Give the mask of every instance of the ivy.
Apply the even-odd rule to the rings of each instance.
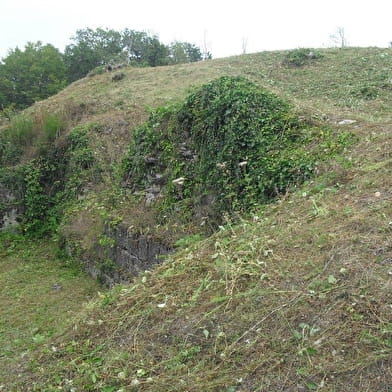
[[[242,77],[222,77],[205,85],[191,93],[182,104],[160,108],[152,112],[148,121],[136,130],[126,158],[123,163],[124,174],[129,186],[139,191],[148,188],[158,176],[164,179],[163,197],[158,203],[165,214],[171,210],[187,216],[202,213],[219,220],[224,213],[244,212],[275,197],[312,176],[319,162],[340,149],[346,142],[340,137],[331,142],[335,137],[330,130],[314,128],[299,120],[290,104],[271,92],[260,88],[250,81]]]
[[[91,170],[97,170],[93,151],[89,146],[88,127],[77,127],[60,143],[56,143],[50,138],[41,144],[37,158],[12,168],[3,168],[0,172],[0,183],[3,184],[21,200],[19,208],[22,212],[21,223],[22,230],[30,236],[41,237],[55,232],[63,215],[66,204],[76,198],[80,191],[83,184],[89,177]]]
[[[43,173],[42,172],[42,168],[43,162],[39,161],[32,161],[24,166],[24,184],[25,188],[23,200],[24,209],[23,220],[23,228],[26,233],[42,236],[51,230],[52,219],[50,219],[49,209],[50,203],[50,198],[46,192],[42,182]]]

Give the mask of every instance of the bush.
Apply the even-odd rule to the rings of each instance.
[[[289,51],[286,55],[282,63],[289,66],[300,67],[311,62],[311,61],[319,59],[323,57],[319,52],[314,49],[304,48],[300,48]]]
[[[22,211],[21,220],[21,226],[26,234],[40,237],[54,232],[62,217],[64,208],[67,203],[75,200],[84,184],[90,181],[93,176],[100,176],[100,167],[96,162],[94,151],[90,146],[88,133],[90,129],[96,129],[97,124],[89,124],[74,128],[67,137],[58,138],[65,129],[67,125],[64,118],[60,115],[41,112],[34,118],[22,115],[14,117],[8,129],[0,134],[0,183],[17,197],[18,208]],[[35,158],[28,161],[20,159],[27,146],[34,138],[36,133],[39,137],[39,148],[34,153]]]
[[[24,166],[24,189],[25,187],[23,198],[24,211],[22,224],[25,232],[30,235],[40,237],[52,231],[54,226],[54,222],[51,218],[50,210],[51,204],[51,199],[45,190],[43,182],[45,167],[45,162],[39,160],[37,161],[32,161]]]
[[[68,139],[70,154],[69,170],[70,170],[72,174],[78,173],[82,170],[89,169],[94,165],[95,161],[94,151],[89,147],[89,140],[88,131],[92,124],[85,126],[79,126],[73,129],[68,136]]]
[[[307,145],[329,133],[308,127],[299,121],[289,104],[271,92],[259,88],[247,79],[239,77],[222,77],[205,85],[187,97],[183,105],[159,109],[152,113],[148,122],[136,130],[123,166],[130,187],[141,190],[150,187],[156,179],[165,179],[164,197],[160,203],[163,210],[175,210],[184,215],[206,214],[219,220],[224,212],[243,212],[258,204],[265,202],[311,176],[319,160],[332,150],[327,148],[312,151]]]

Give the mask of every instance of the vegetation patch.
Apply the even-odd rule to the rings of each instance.
[[[55,114],[42,113],[34,118],[25,115],[21,115],[14,118],[7,129],[1,134],[1,159],[3,166],[0,171],[0,182],[10,194],[9,201],[5,200],[4,209],[9,205],[18,205],[21,212],[20,222],[23,232],[39,237],[54,233],[63,215],[63,211],[67,203],[76,199],[77,195],[83,190],[83,186],[93,177],[99,176],[99,167],[96,163],[94,153],[89,144],[89,125],[80,126],[73,129],[68,135],[64,135],[67,125],[63,117]],[[32,156],[29,160],[25,151],[32,147],[27,145],[36,139],[35,151],[31,152]]]
[[[0,343],[1,348],[0,357],[0,385],[5,391],[28,390],[26,386],[21,389],[6,388],[4,385],[24,372],[31,351],[47,342],[51,336],[69,326],[71,318],[79,311],[81,302],[85,302],[95,295],[99,287],[97,283],[82,273],[74,260],[56,254],[57,247],[55,242],[46,240],[29,240],[23,236],[7,233],[0,233],[0,265],[1,269],[0,280]],[[58,349],[52,346],[52,352]]]
[[[297,48],[299,49],[290,50],[285,56],[283,62],[284,64],[289,66],[300,67],[310,63],[316,60],[323,58],[323,56],[318,50],[306,48]]]
[[[117,189],[120,174],[111,162],[118,162],[130,137],[128,131],[145,121],[144,107],[158,107],[169,100],[180,101],[191,84],[199,85],[222,75],[246,75],[259,85],[268,86],[310,112],[313,124],[290,114],[290,129],[299,134],[290,141],[294,151],[298,140],[306,140],[300,150],[312,154],[319,150],[318,162],[305,183],[269,203],[261,205],[234,224],[226,222],[208,239],[194,234],[200,226],[189,224],[194,230],[176,243],[177,252],[151,271],[144,272],[131,283],[99,294],[77,318],[74,314],[86,297],[77,294],[84,284],[76,279],[62,279],[73,274],[53,253],[57,242],[0,236],[1,275],[0,280],[0,389],[11,391],[146,391],[232,392],[237,391],[303,391],[338,392],[377,391],[390,392],[392,368],[391,287],[392,232],[391,175],[392,160],[390,63],[391,49],[322,49],[324,57],[316,66],[281,66],[286,52],[263,53],[177,67],[123,70],[128,77],[114,87],[109,74],[86,79],[39,106],[49,112],[71,98],[86,105],[75,120],[85,125],[70,126],[36,154],[24,147],[18,167],[35,158],[30,176],[49,197],[53,209],[56,195],[63,210],[61,218],[69,249],[75,244],[90,252],[90,260],[101,260],[101,271],[113,268],[103,251],[94,258],[95,244],[111,251],[111,236],[102,235],[108,222],[133,231],[140,221],[146,234],[161,226],[143,202],[160,188],[152,204],[164,215],[188,213],[185,219],[194,218],[196,207],[206,205],[188,195],[177,201],[175,192],[185,192],[188,178],[183,174],[188,165],[196,165],[201,151],[194,148],[189,135],[182,139],[177,126],[181,105],[156,111],[154,132],[145,134],[163,141],[167,160],[162,160],[162,155],[139,152],[147,174],[133,183],[132,165],[124,166],[129,189]],[[338,125],[344,119],[357,121],[338,126],[337,133],[350,128],[360,140],[326,162],[321,162],[346,145],[347,137],[319,126],[319,118]],[[23,186],[23,171],[4,162],[0,180],[17,192],[16,168]],[[35,173],[40,158],[56,164],[54,172],[40,166],[40,177]],[[87,121],[111,124],[94,132]],[[174,176],[165,165],[183,165]],[[182,117],[202,118],[191,111]],[[33,136],[33,144],[40,139],[41,131]],[[361,91],[367,85],[378,91]],[[308,133],[315,139],[300,138]],[[163,149],[157,142],[156,152]],[[214,135],[206,125],[205,132]]]
[[[158,194],[157,200],[164,215],[173,211],[191,219],[220,223],[224,214],[243,213],[281,194],[312,176],[319,162],[340,150],[349,141],[346,134],[334,135],[332,131],[312,126],[300,120],[288,103],[274,94],[241,77],[222,77],[203,86],[189,95],[181,105],[160,108],[154,111],[147,122],[136,130],[123,166],[128,185],[134,189]]]
[[[13,117],[9,125],[0,135],[0,162],[4,165],[11,165],[16,163],[22,154],[24,150],[34,139],[34,123],[31,117],[23,114],[21,114]]]

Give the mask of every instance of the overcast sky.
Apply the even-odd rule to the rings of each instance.
[[[7,55],[8,49],[18,47],[23,48],[27,41],[40,41],[53,44],[62,51],[76,30],[88,27],[95,28],[100,27],[120,30],[124,28],[154,32],[166,44],[175,40],[191,42],[201,47],[206,43],[214,58],[241,54],[244,41],[248,53],[266,50],[285,49],[300,47],[322,47],[331,45],[329,37],[336,31],[337,27],[344,27],[349,46],[377,46],[386,47],[392,39],[392,0],[203,0],[61,0],[0,0],[0,58]]]

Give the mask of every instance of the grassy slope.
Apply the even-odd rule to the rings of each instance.
[[[28,372],[22,372],[10,390],[56,391],[60,385],[64,390],[129,391],[381,391],[390,392],[392,382],[391,233],[392,218],[390,173],[392,160],[391,123],[391,51],[372,49],[326,50],[324,59],[304,68],[288,68],[281,65],[283,53],[265,53],[182,66],[125,70],[126,78],[117,84],[112,83],[108,74],[77,82],[62,93],[37,106],[55,107],[85,103],[82,121],[99,121],[113,124],[112,137],[118,142],[106,141],[106,150],[118,156],[127,135],[121,133],[120,119],[124,119],[132,126],[141,122],[146,116],[145,106],[156,106],[182,97],[189,86],[201,83],[221,75],[243,74],[285,96],[313,115],[327,115],[331,120],[354,118],[360,121],[351,128],[360,139],[340,162],[333,162],[323,168],[317,179],[272,205],[261,209],[257,216],[234,226],[228,225],[212,237],[180,251],[157,269],[139,278],[130,286],[115,289],[99,299],[75,321],[75,327],[52,341],[38,353]]]
[[[56,244],[52,242],[46,243],[42,241],[37,242],[29,241],[21,237],[2,235],[0,253],[0,348],[0,385],[14,379],[25,370],[29,352],[41,344],[46,343],[53,334],[61,331],[70,325],[70,321],[80,309],[80,304],[95,296],[99,288],[98,284],[90,279],[73,264],[64,260],[59,260],[55,253]]]

